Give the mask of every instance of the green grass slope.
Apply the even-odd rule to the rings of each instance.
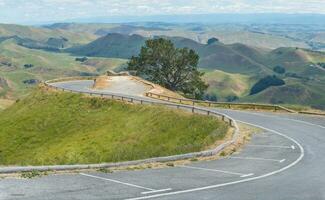
[[[305,106],[309,106],[312,108],[318,109],[325,110],[325,92],[324,85],[325,85],[323,81],[303,81],[295,79],[289,78],[285,79],[286,85],[278,87],[271,87],[257,94],[250,96],[246,96],[240,99],[240,101],[245,102],[258,102],[263,103],[282,104],[301,105]]]
[[[225,123],[211,117],[188,113],[184,111],[171,109],[159,106],[139,105],[134,105],[106,99],[86,97],[78,94],[50,91],[43,89],[34,92],[26,98],[0,113],[0,165],[37,165],[60,164],[93,163],[125,161],[185,153],[203,150],[224,137],[228,127]]]
[[[249,76],[240,74],[236,74],[228,73],[218,70],[210,71],[212,70],[203,70],[205,73],[203,77],[203,79],[209,86],[206,92],[210,95],[214,95],[216,96],[218,101],[227,101],[227,97],[234,96],[241,97],[247,95],[248,95],[250,89],[252,85],[253,80]]]

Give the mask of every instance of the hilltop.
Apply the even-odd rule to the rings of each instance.
[[[175,110],[161,106],[135,105],[107,99],[86,97],[78,94],[50,91],[41,88],[0,113],[0,165],[43,165],[115,162],[179,154],[204,150],[217,141],[223,139],[228,129],[227,124],[212,117],[189,113],[181,110]]]

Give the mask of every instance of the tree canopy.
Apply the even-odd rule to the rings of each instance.
[[[207,44],[210,45],[216,42],[219,42],[219,39],[213,37],[209,39],[208,38]]]
[[[128,64],[128,70],[132,70],[136,71],[136,74],[148,80],[174,91],[179,91],[190,97],[197,98],[202,98],[204,91],[208,86],[201,80],[203,73],[198,71],[197,68],[199,58],[198,54],[194,50],[186,48],[176,48],[171,41],[163,38],[159,38],[157,39],[151,39],[146,41],[145,46],[142,47],[139,55],[132,57]]]
[[[254,85],[251,89],[250,94],[251,95],[257,94],[258,93],[268,88],[268,87],[275,86],[280,86],[285,85],[285,81],[284,81],[276,76],[275,75],[271,76],[270,75],[261,79],[256,83]]]

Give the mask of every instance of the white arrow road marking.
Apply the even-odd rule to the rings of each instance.
[[[112,182],[125,185],[132,187],[138,188],[146,190],[148,190],[148,192],[142,192],[142,194],[158,193],[159,192],[168,191],[172,189],[170,188],[158,190],[154,189],[141,186],[133,184],[120,181],[112,179],[110,179],[98,176],[90,175],[91,174],[80,173],[80,175],[89,177],[97,179],[99,179]]]
[[[258,147],[273,148],[278,148],[289,149],[293,149],[294,151],[295,147],[294,145],[290,146],[283,146],[269,145],[257,145],[249,144],[245,146]]]
[[[262,158],[252,157],[239,157],[231,156],[227,158],[234,159],[240,159],[253,160],[257,160],[268,161],[279,162],[281,163],[285,161],[286,159],[279,160],[275,159]]]
[[[187,166],[180,166],[180,167],[192,169],[202,170],[207,171],[218,172],[228,174],[241,176],[239,177],[246,177],[254,175],[253,173],[247,174],[240,173],[227,171],[214,169],[204,168],[199,167]]]

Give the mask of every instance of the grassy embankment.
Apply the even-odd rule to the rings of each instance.
[[[179,110],[174,110],[159,106],[134,105],[106,99],[92,98],[74,94],[53,91],[49,92],[42,89],[32,93],[26,98],[0,113],[0,165],[37,165],[60,164],[93,163],[112,162],[141,159],[152,157],[178,154],[203,150],[215,143],[215,141],[223,139],[228,129],[226,124],[214,118],[200,115],[195,115]]]

